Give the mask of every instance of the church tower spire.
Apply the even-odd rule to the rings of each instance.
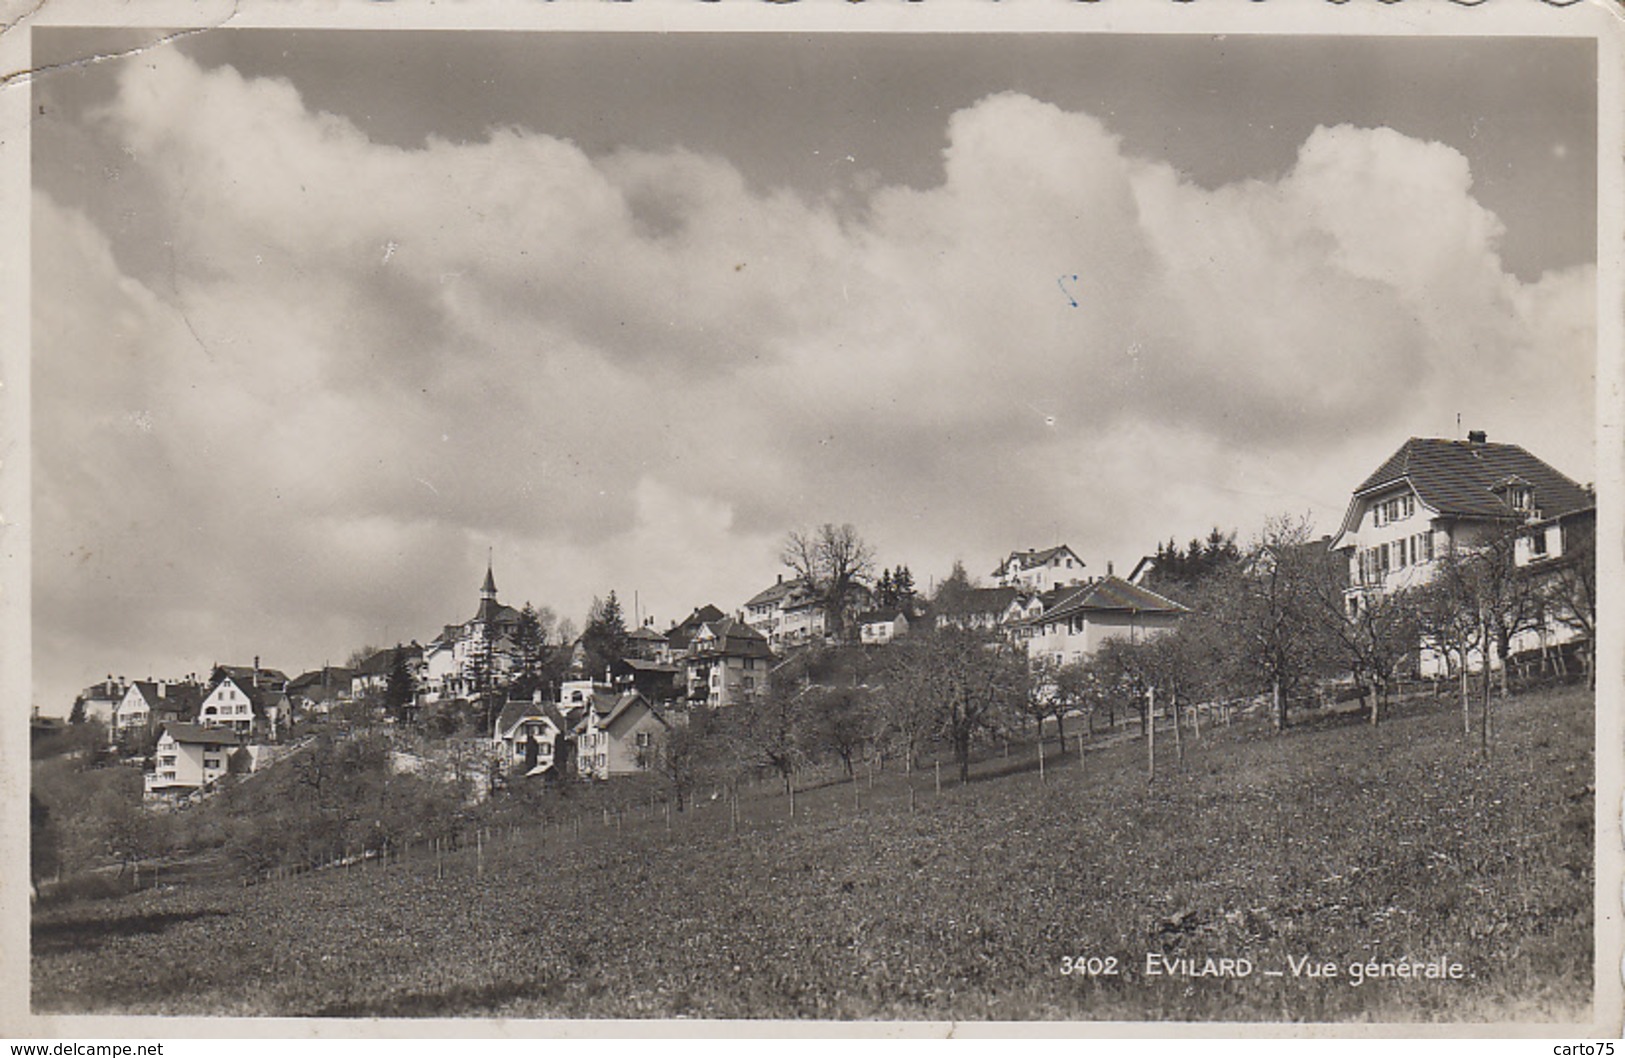
[[[488,552],[488,566],[486,575],[481,588],[481,599],[495,601],[497,593],[493,575],[491,558]]]

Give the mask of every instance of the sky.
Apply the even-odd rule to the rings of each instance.
[[[71,60],[143,44],[132,31],[35,30],[33,84],[33,521],[35,703],[62,716],[76,690],[106,675],[171,677],[256,657],[291,674],[469,618],[489,554],[504,602],[545,605],[580,625],[591,599],[611,592],[662,628],[707,602],[731,611],[776,578],[784,535],[825,522],[852,522],[885,566],[905,564],[927,585],[960,560],[984,579],[1009,550],[1068,542],[1097,575],[1218,525],[1246,542],[1271,515],[1306,514],[1332,532],[1355,484],[1410,436],[1461,436],[1471,428],[1526,447],[1581,482],[1593,479],[1596,249],[1595,53],[1586,40],[799,34],[516,34],[217,29],[92,65]]]

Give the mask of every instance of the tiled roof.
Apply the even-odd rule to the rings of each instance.
[[[937,602],[934,612],[940,616],[948,616],[968,614],[1001,614],[1020,593],[1016,587],[971,588],[952,593],[948,597]]]
[[[804,580],[798,577],[788,580],[781,580],[755,595],[745,603],[746,607],[762,605],[776,602],[794,593],[807,590]]]
[[[1096,612],[1117,612],[1177,614],[1189,612],[1188,607],[1149,590],[1112,576],[1100,580],[1077,590],[1074,595],[1034,620],[1040,622],[1069,618],[1077,613]]]
[[[863,625],[894,622],[899,618],[906,619],[906,615],[901,608],[889,610],[867,612],[858,615],[856,619],[858,624]]]
[[[1010,564],[1015,563],[1020,570],[1031,569],[1048,563],[1051,559],[1064,553],[1077,557],[1066,544],[1038,551],[1013,551],[998,570],[994,571],[995,576],[1003,574]],[[1078,563],[1082,565],[1081,558]]]
[[[667,636],[647,626],[640,626],[628,633],[628,639],[662,643],[667,642]]]
[[[252,685],[256,670],[253,666],[216,665],[214,672],[216,677],[229,676],[243,689]],[[267,684],[276,684],[285,686],[289,679],[285,673],[272,668],[260,667],[257,674],[262,687]]]
[[[224,727],[210,727],[189,723],[173,723],[165,726],[165,732],[177,743],[204,744],[240,745],[243,741],[239,735]]]
[[[1496,488],[1517,477],[1533,487],[1533,503],[1548,518],[1596,505],[1594,497],[1574,481],[1519,446],[1510,444],[1413,437],[1354,490],[1358,496],[1407,479],[1424,504],[1444,515],[1504,517],[1512,513]]]
[[[765,636],[749,626],[732,618],[724,618],[717,621],[708,622],[703,628],[708,628],[715,639],[708,639],[703,649],[708,653],[730,656],[761,657],[770,657],[771,653]],[[698,633],[690,649],[701,649]]]

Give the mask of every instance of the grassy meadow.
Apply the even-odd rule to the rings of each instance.
[[[1383,1021],[1591,1020],[1593,903],[1592,695],[1580,689],[1525,693],[1498,707],[1495,754],[1482,759],[1450,700],[1415,699],[1379,728],[1328,715],[1277,737],[1254,721],[1185,734],[1182,764],[1166,732],[1158,732],[1158,781],[1146,784],[1144,743],[1131,737],[1049,759],[1041,782],[1030,743],[990,753],[961,787],[944,762],[940,795],[932,768],[829,783],[788,800],[771,782],[744,791],[737,828],[721,799],[671,817],[646,805],[609,819],[595,807],[560,825],[502,830],[441,860],[419,848],[400,862],[331,869],[246,887],[235,881],[190,882],[120,897],[42,905],[33,915],[32,998],[36,1013],[411,1016]],[[1293,978],[1288,959],[1318,963],[1446,959],[1463,965],[1461,980]],[[1246,978],[1148,976],[1148,952],[1167,960],[1250,959],[1255,971]],[[1061,972],[1073,959],[1116,959],[1116,975]]]

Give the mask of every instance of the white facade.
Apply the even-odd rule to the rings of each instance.
[[[253,703],[248,694],[230,677],[225,677],[205,698],[199,710],[198,719],[200,724],[207,727],[216,726],[226,727],[238,733],[247,733],[252,729],[254,718]]]
[[[220,741],[211,741],[186,725],[177,725],[177,729],[166,730],[157,742],[154,771],[145,776],[145,791],[153,795],[184,792],[201,788],[213,783],[230,771],[230,755],[237,747],[236,741],[222,731]]]

